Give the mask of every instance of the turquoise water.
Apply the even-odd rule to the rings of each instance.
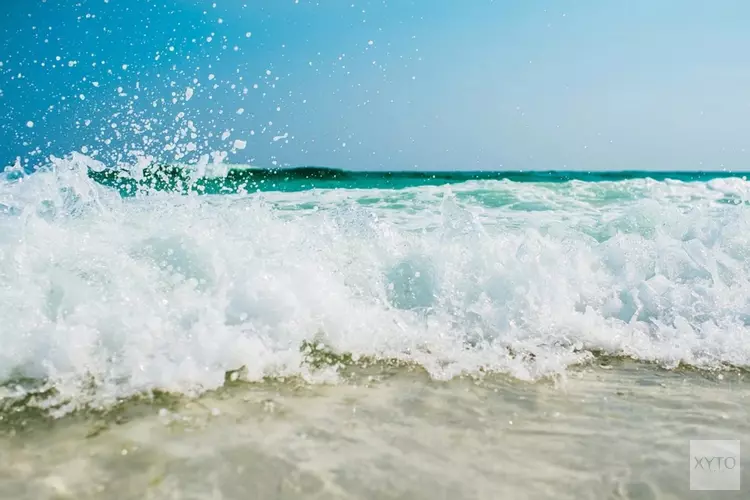
[[[144,188],[185,191],[209,194],[221,194],[270,190],[290,192],[312,189],[401,189],[413,187],[463,183],[471,181],[503,181],[525,183],[614,182],[641,179],[648,179],[657,181],[705,182],[715,179],[735,178],[746,179],[748,173],[736,172],[679,172],[620,171],[616,172],[552,171],[444,171],[440,172],[414,171],[369,172],[320,167],[305,167],[278,169],[231,167],[220,175],[201,176],[189,168],[165,166],[136,176],[131,171],[107,169],[99,172],[91,171],[91,177],[106,185],[120,189],[123,195],[131,195]]]

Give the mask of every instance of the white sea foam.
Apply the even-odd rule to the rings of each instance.
[[[700,183],[668,183],[643,180],[614,183],[541,185],[488,181],[400,190],[314,190],[297,193],[259,193],[243,196],[184,196],[161,194],[128,200],[89,180],[84,169],[103,167],[78,154],[44,172],[0,182],[0,300],[3,310],[0,328],[0,381],[26,377],[50,382],[65,401],[99,403],[155,388],[191,393],[221,386],[226,371],[246,366],[250,380],[269,375],[317,376],[301,364],[300,343],[318,337],[337,350],[417,362],[438,379],[481,370],[503,371],[525,380],[559,372],[596,350],[674,366],[680,363],[706,368],[750,364],[750,208],[746,205],[750,184],[740,179]]]

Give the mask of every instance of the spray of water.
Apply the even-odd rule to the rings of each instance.
[[[206,196],[154,193],[128,198],[91,180],[89,173],[104,166],[81,154],[53,160],[46,169],[28,176],[10,168],[0,186],[0,302],[3,312],[0,328],[0,378],[11,392],[24,390],[8,381],[33,380],[55,389],[55,404],[101,404],[156,388],[190,394],[222,386],[227,371],[245,367],[247,379],[292,375],[330,381],[331,371],[311,370],[299,348],[307,343],[322,343],[334,351],[420,364],[436,379],[491,370],[528,380],[559,373],[597,353],[628,356],[673,367],[681,363],[706,369],[750,365],[750,286],[750,214],[738,200],[747,199],[750,184],[737,178],[700,183],[637,181],[546,185],[490,181],[397,190],[321,190]]]

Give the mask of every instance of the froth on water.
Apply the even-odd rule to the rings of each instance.
[[[128,197],[91,179],[104,166],[77,154],[32,175],[10,175],[0,186],[0,302],[5,310],[0,331],[0,377],[15,395],[38,383],[52,391],[63,412],[85,403],[105,404],[118,398],[156,389],[192,394],[223,385],[227,371],[242,368],[247,379],[293,375],[312,380],[336,380],[335,367],[311,367],[301,346],[312,341],[335,353],[408,362],[423,366],[433,378],[448,379],[462,373],[501,372],[526,380],[558,373],[597,354],[619,355],[675,367],[681,364],[706,369],[750,364],[748,300],[750,296],[749,214],[744,204],[750,185],[740,178],[688,183],[639,179],[617,182],[526,183],[479,180],[444,186],[405,187],[401,189],[314,189],[296,192],[265,191],[211,196],[157,192]]]

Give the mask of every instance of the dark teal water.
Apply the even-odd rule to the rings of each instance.
[[[341,188],[348,189],[400,189],[412,187],[461,183],[469,181],[498,180],[526,183],[563,183],[572,181],[593,182],[613,182],[637,179],[652,179],[656,181],[706,182],[718,178],[747,178],[747,172],[682,172],[626,171],[614,172],[598,171],[594,172],[576,171],[455,171],[433,172],[401,171],[384,172],[350,171],[320,167],[304,167],[285,169],[230,168],[224,176],[195,178],[188,169],[167,166],[147,170],[137,179],[128,172],[109,170],[102,172],[89,171],[89,175],[102,184],[119,189],[123,195],[132,195],[143,189],[154,190],[193,192],[205,194],[215,194],[259,191],[281,191],[292,192],[318,188],[323,189]]]

